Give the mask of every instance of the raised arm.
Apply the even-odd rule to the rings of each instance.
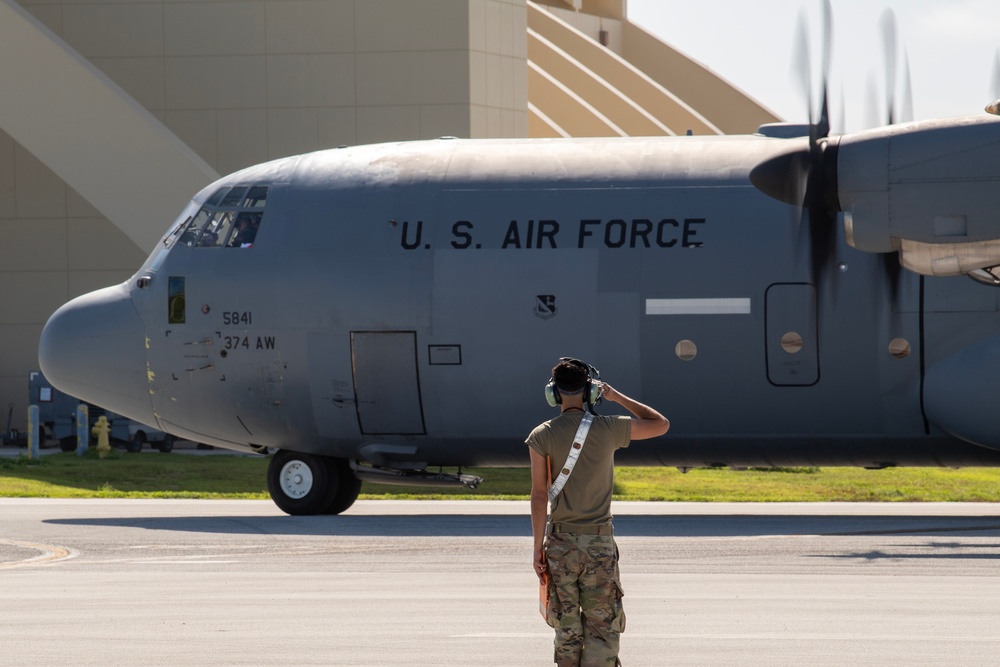
[[[665,434],[670,426],[669,420],[656,410],[629,397],[617,391],[605,381],[602,385],[602,394],[605,399],[619,404],[633,415],[631,430],[631,440],[637,440],[648,439]]]

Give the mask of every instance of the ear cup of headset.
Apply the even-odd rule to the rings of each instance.
[[[585,393],[587,401],[590,405],[594,405],[601,396],[600,388],[598,383],[588,380]]]
[[[558,390],[554,382],[550,380],[544,389],[545,397],[550,407],[555,407],[561,403],[561,397]]]

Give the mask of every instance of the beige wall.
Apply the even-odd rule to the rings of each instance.
[[[528,0],[0,0],[15,1],[119,86],[216,171],[223,174],[270,159],[334,146],[443,136],[486,137],[528,136],[528,78],[546,82],[551,75],[537,65],[528,69]],[[73,296],[129,278],[146,253],[29,151],[4,132],[0,117],[0,409],[14,403],[14,427],[25,426],[28,373],[37,368],[37,338],[49,313]],[[593,40],[601,29],[608,30],[610,47],[660,83],[646,92],[632,86],[635,76],[622,74],[623,63],[594,60],[595,44],[566,46],[568,61],[549,56],[547,66],[568,80],[552,82],[555,92],[611,120],[587,131],[612,135],[617,120],[639,134],[650,132],[649,119],[682,132],[698,124],[669,114],[710,117],[724,132],[751,131],[771,118],[759,105],[671,49],[670,72],[683,72],[683,82],[664,78],[648,68],[663,68],[663,50],[625,20],[625,0],[542,0]],[[531,117],[533,132],[548,135],[554,131],[537,105]],[[149,202],[142,190],[123,188],[122,196]],[[598,82],[601,78],[616,85],[615,91]],[[595,85],[605,90],[584,96]],[[591,71],[576,74],[569,65]]]
[[[595,41],[600,43],[601,31],[604,31],[606,41],[603,45],[613,52],[621,54],[623,50],[623,18],[579,12],[557,6],[545,6],[544,9],[561,20],[570,25]]]
[[[526,8],[525,0],[471,0],[469,7],[469,27],[471,123],[469,137],[523,137],[528,135],[527,106],[528,108]]]
[[[551,11],[529,2],[528,22],[530,71],[529,85],[532,119],[531,136],[644,136],[674,134],[717,134],[721,131],[694,109],[612,50],[598,44],[596,35],[590,35],[562,19],[578,17],[571,12]],[[598,122],[583,123],[585,115]]]
[[[442,136],[522,136],[526,135],[525,0],[307,0],[164,2],[21,0],[21,4],[128,92],[222,174],[268,159],[334,146]]]
[[[533,0],[538,4],[560,10],[569,10],[592,16],[619,19],[625,18],[626,12],[627,0]]]
[[[533,0],[532,4],[543,9],[545,14],[580,32],[593,47],[600,39],[603,31],[605,40],[605,61],[613,60],[610,54],[616,54],[655,83],[660,92],[674,98],[667,104],[653,104],[644,108],[647,112],[657,116],[675,132],[740,134],[755,132],[760,125],[780,120],[777,116],[715,73],[689,58],[626,19],[624,0],[583,0],[580,11],[573,10],[572,3],[561,0]],[[539,21],[537,9],[529,14],[529,25],[533,25],[539,34],[557,43],[574,58],[579,58],[583,44],[573,47],[550,30],[551,19]],[[545,103],[550,89],[539,86],[529,90],[533,105],[543,109],[551,118],[557,116]],[[564,84],[592,104],[597,102],[586,90],[587,76],[561,80]],[[589,59],[581,64],[597,73],[600,56],[595,56],[591,47]],[[641,106],[646,105],[648,96],[629,92],[625,95]],[[606,80],[618,88],[620,77],[614,76]],[[612,116],[617,126],[625,128],[624,119]],[[544,127],[534,124],[533,128],[545,131]],[[533,52],[529,47],[529,56],[534,60]]]
[[[623,26],[623,57],[698,112],[724,134],[747,134],[756,132],[760,125],[780,121],[778,116],[742,91],[707,68],[666,44],[637,25],[626,22]]]
[[[19,4],[132,96],[220,174],[266,160],[339,145],[445,136],[486,137],[527,136],[526,0],[190,0],[18,0]],[[14,403],[14,428],[25,428],[29,372],[37,369],[37,340],[44,322],[57,307],[74,296],[127,279],[145,259],[145,252],[0,127],[0,409]],[[122,192],[122,196],[143,197],[141,192]]]
[[[5,429],[7,406],[14,403],[13,427],[23,429],[26,422],[29,371],[37,369],[37,342],[43,325],[52,311],[73,296],[124,280],[142,263],[144,253],[53,173],[7,135],[0,131],[0,405],[3,409]]]

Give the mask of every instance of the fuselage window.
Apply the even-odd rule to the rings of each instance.
[[[223,188],[215,192],[197,214],[181,227],[178,244],[190,247],[210,247],[247,248],[252,247],[263,217],[267,194],[268,186],[238,186],[233,188]]]

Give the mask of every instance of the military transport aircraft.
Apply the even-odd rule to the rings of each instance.
[[[830,136],[825,111],[811,125],[767,125],[751,136],[534,140],[433,140],[334,149],[268,162],[224,177],[195,195],[132,280],[73,299],[51,317],[40,338],[40,368],[58,389],[177,436],[236,450],[275,448],[267,483],[276,505],[290,514],[339,513],[354,503],[361,481],[476,484],[460,467],[527,465],[524,435],[550,413],[541,390],[560,356],[575,356],[603,369],[607,380],[671,417],[670,435],[622,450],[619,461],[629,465],[712,466],[854,465],[867,467],[1000,465],[1000,431],[995,393],[1000,370],[1000,119],[990,114],[896,125]]]

